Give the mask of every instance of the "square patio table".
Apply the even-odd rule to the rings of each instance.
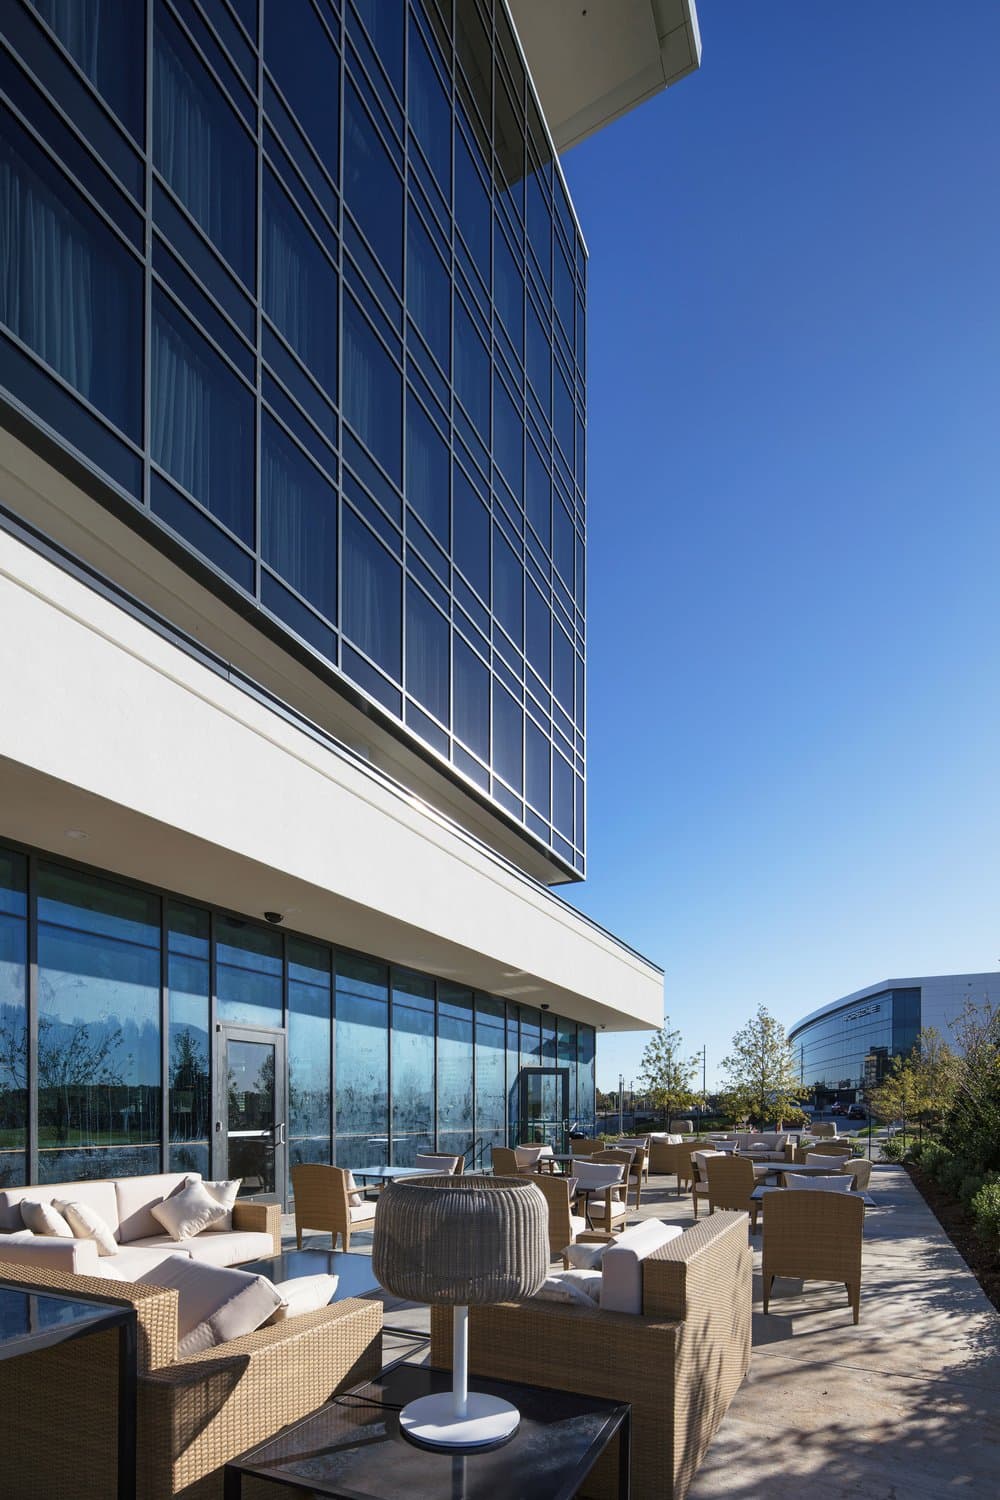
[[[302,1250],[292,1249],[274,1257],[268,1257],[248,1263],[241,1263],[238,1269],[254,1275],[262,1275],[275,1282],[322,1274],[336,1275],[339,1279],[332,1301],[369,1296],[382,1290],[373,1273],[371,1256],[366,1254],[307,1248]]]
[[[241,1500],[243,1474],[258,1476],[296,1491],[346,1500],[495,1500],[497,1496],[517,1496],[519,1500],[571,1500],[615,1435],[619,1435],[618,1495],[620,1500],[630,1497],[630,1405],[602,1399],[474,1376],[471,1388],[513,1401],[521,1415],[520,1425],[510,1439],[495,1449],[443,1452],[418,1447],[399,1433],[399,1409],[419,1396],[451,1390],[453,1373],[410,1364],[390,1365],[378,1378],[330,1401],[306,1418],[226,1466],[224,1500]]]

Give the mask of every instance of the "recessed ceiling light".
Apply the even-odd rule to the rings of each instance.
[[[73,828],[65,829],[65,836],[70,839],[77,840],[84,840],[88,838],[88,834],[84,830]]]

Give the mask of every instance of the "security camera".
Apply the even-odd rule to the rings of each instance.
[[[283,914],[275,911],[267,911],[263,913],[265,920],[274,925],[280,924],[283,920]]]
[[[540,1009],[547,1011],[550,1007],[549,1003],[542,1002],[540,1005]]]

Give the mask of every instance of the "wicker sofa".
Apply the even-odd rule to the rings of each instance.
[[[745,1213],[720,1211],[657,1249],[642,1262],[642,1314],[618,1313],[540,1300],[470,1308],[470,1373],[629,1401],[632,1406],[632,1492],[644,1500],[682,1500],[706,1450],[748,1368],[750,1355],[752,1264]],[[617,1494],[617,1443],[599,1460],[580,1495],[608,1500]],[[446,1367],[451,1363],[451,1310],[433,1307],[431,1363]]]
[[[0,1282],[38,1291],[88,1296],[136,1308],[138,1339],[138,1500],[223,1500],[222,1466],[231,1458],[320,1406],[335,1391],[372,1377],[380,1370],[382,1310],[380,1302],[348,1298],[182,1359],[177,1356],[177,1292],[149,1285],[117,1282],[0,1262]],[[75,1500],[104,1500],[115,1494],[116,1422],[118,1379],[118,1335],[112,1331],[0,1363],[0,1409],[3,1413],[3,1494],[73,1496]]]

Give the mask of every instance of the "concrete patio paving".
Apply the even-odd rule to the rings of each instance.
[[[761,1311],[760,1235],[755,1235],[753,1358],[749,1375],[734,1400],[689,1491],[689,1500],[915,1500],[995,1500],[1000,1494],[1000,1319],[902,1169],[879,1163],[870,1189],[878,1204],[866,1213],[860,1326],[854,1327],[843,1289],[824,1283],[776,1282],[768,1316]],[[690,1195],[678,1199],[667,1178],[651,1178],[638,1216],[687,1225],[693,1221]],[[389,1317],[409,1327],[427,1327],[427,1310],[385,1300]],[[354,1236],[351,1250],[370,1252],[371,1234]],[[387,1339],[387,1354],[402,1354],[405,1347]],[[329,1247],[329,1236],[315,1236],[312,1243]]]

